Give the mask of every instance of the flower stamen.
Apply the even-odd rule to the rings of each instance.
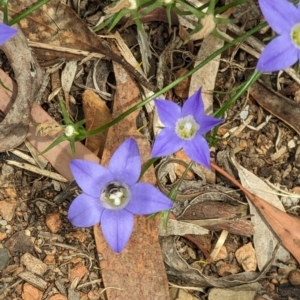
[[[291,37],[292,41],[297,48],[300,48],[300,23],[297,23],[292,29],[291,33]]]
[[[115,206],[119,206],[120,205],[122,201],[122,197],[124,196],[122,192],[119,191],[114,194],[109,195],[109,200],[110,198],[113,202]]]
[[[130,191],[128,187],[123,183],[117,182],[115,181],[108,184],[101,194],[100,199],[101,204],[106,208],[111,210],[122,209],[127,205],[130,199]]]
[[[188,116],[178,119],[177,124],[176,122],[175,130],[178,136],[183,139],[186,140],[190,140],[194,137],[196,133],[199,129],[200,127],[198,123],[197,123],[192,115],[188,115]]]

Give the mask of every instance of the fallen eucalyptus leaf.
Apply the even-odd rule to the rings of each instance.
[[[165,236],[176,235],[183,236],[187,234],[201,235],[208,234],[209,232],[210,231],[198,225],[190,223],[175,220],[169,219],[167,224],[167,228],[164,228],[163,223],[161,218],[161,221],[159,225],[159,230],[158,234],[161,236]]]
[[[251,219],[254,226],[254,235],[253,239],[256,252],[257,263],[259,270],[262,270],[268,261],[271,259],[273,251],[278,243],[278,240],[263,218],[262,218],[253,204],[247,197],[250,208],[250,212],[252,216]],[[284,207],[276,195],[272,193],[271,188],[263,181],[255,175],[247,170],[237,163],[233,157],[231,159],[236,168],[237,168],[242,185],[249,191],[255,195],[263,199],[275,207],[283,211],[284,211]],[[289,252],[281,246],[280,246],[276,257],[285,263],[290,257]]]

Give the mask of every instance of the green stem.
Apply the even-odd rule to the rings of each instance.
[[[210,0],[209,2],[209,6],[207,12],[207,14],[214,14],[215,4],[215,0]]]
[[[250,1],[248,0],[238,0],[236,1],[231,3],[223,6],[219,8],[216,8],[214,14],[217,15],[217,14],[221,14],[225,11],[226,11],[230,8],[235,7],[239,5]]]
[[[177,192],[179,188],[182,183],[188,172],[192,167],[194,162],[192,161],[190,161],[190,162],[187,166],[182,175],[178,181],[174,188],[172,188],[172,189],[168,195],[169,198],[173,201],[175,201],[177,194]]]
[[[148,160],[148,161],[143,164],[142,168],[138,181],[140,181],[143,176],[148,169],[160,158],[154,157],[156,158],[152,158]]]
[[[209,62],[226,50],[240,42],[244,39],[250,36],[254,33],[264,28],[268,23],[264,22],[252,29],[238,37],[234,40],[216,51],[191,70],[184,75],[173,82],[159,91],[155,93],[141,102],[127,110],[112,121],[103,126],[93,130],[87,132],[86,137],[98,134],[106,130],[112,126],[116,124],[122,120],[133,112],[142,107],[148,103],[153,99],[158,97],[177,85],[178,83],[187,78],[200,69]],[[240,92],[239,97],[241,93]]]
[[[192,6],[185,2],[180,0],[176,0],[176,2],[174,2],[179,4],[187,10],[193,13],[199,20],[203,18],[206,15],[203,12]]]
[[[50,1],[51,0],[41,0],[40,2],[36,3],[16,17],[11,20],[8,25],[10,25],[10,26],[15,24],[29,15],[42,6]]]

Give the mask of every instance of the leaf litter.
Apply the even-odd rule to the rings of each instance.
[[[288,257],[290,251],[298,261],[296,235],[290,228],[298,225],[298,221],[282,211],[278,222],[278,211],[263,202],[271,195],[254,197],[256,206],[263,204],[262,216],[253,210],[248,211],[246,201],[231,182],[217,175],[215,184],[212,175],[205,179],[212,185],[205,185],[209,191],[197,186],[196,181],[202,178],[197,175],[185,181],[187,192],[192,186],[200,194],[195,197],[184,197],[175,203],[174,214],[182,224],[182,214],[190,214],[183,225],[184,232],[173,231],[172,235],[161,238],[162,256],[166,265],[164,270],[157,238],[157,227],[155,222],[138,218],[134,235],[128,251],[119,257],[108,251],[97,228],[94,228],[96,244],[90,230],[72,228],[65,218],[67,208],[76,191],[74,184],[54,181],[42,175],[36,175],[29,169],[23,171],[19,168],[9,166],[8,160],[24,161],[13,154],[2,154],[1,194],[4,200],[0,202],[1,226],[0,237],[5,248],[9,249],[10,257],[4,250],[0,259],[5,261],[0,296],[3,300],[14,296],[24,299],[34,292],[45,299],[51,299],[58,295],[63,299],[106,299],[121,299],[133,297],[152,299],[153,293],[168,298],[168,280],[179,285],[203,287],[192,294],[195,299],[205,299],[205,291],[212,300],[231,291],[231,300],[241,296],[244,291],[254,293],[261,288],[274,299],[293,292],[284,283],[289,271],[298,268],[298,262]],[[271,96],[261,97],[260,88],[255,84],[250,91],[252,98],[246,96],[235,104],[228,112],[226,123],[220,129],[220,136],[242,122],[238,116],[246,103],[252,116],[249,128],[245,126],[234,136],[221,140],[216,147],[217,154],[229,149],[234,152],[237,162],[246,168],[245,182],[249,181],[250,176],[265,178],[290,190],[300,185],[298,168],[295,157],[298,139],[293,129],[297,132],[295,102],[282,114],[276,103],[282,104],[282,99],[265,104],[264,100]],[[53,14],[53,7],[59,10],[59,28],[82,28],[81,33],[58,29],[51,20],[42,19],[43,14],[36,14],[20,23],[28,39],[54,46],[67,47],[92,52],[101,52],[104,46],[70,8],[55,1],[42,9]],[[238,85],[255,65],[251,56],[244,49],[253,49],[250,41],[245,48],[243,44],[223,54],[220,59],[211,63],[212,71],[193,75],[191,81],[202,85],[210,95],[207,107],[211,108],[226,101],[227,95],[216,94],[212,97],[211,90],[230,90]],[[124,134],[137,137],[145,160],[150,156],[149,144],[142,135],[136,133],[136,120],[140,121],[141,114],[133,114],[125,121],[110,129],[105,143],[94,140],[97,146],[89,150],[80,143],[76,144],[77,157],[105,163],[118,143],[125,138]],[[106,103],[114,118],[140,98],[139,91],[125,71],[114,64],[115,82],[107,76],[107,93],[114,94],[114,104]],[[81,110],[78,105],[83,97],[84,71],[82,67],[77,73],[73,72],[74,80],[64,87],[65,95],[71,95],[70,106],[72,117],[87,117],[92,124],[99,121]],[[72,181],[68,165],[72,155],[66,142],[56,147],[44,155],[58,173]],[[176,68],[183,63],[186,68],[191,67],[171,48],[174,55],[168,55],[161,70],[162,79],[167,84]],[[51,137],[42,137],[35,134],[35,127],[30,124],[27,139],[41,153],[52,141]],[[39,60],[64,56],[67,62],[74,60],[79,61],[83,56],[48,50],[34,50]],[[276,83],[290,99],[299,90],[298,86],[290,92],[286,91],[293,85],[292,77],[282,73]],[[5,123],[10,120],[9,114],[1,124],[8,135],[4,137],[6,150],[21,144],[25,137],[24,133],[20,134],[17,141],[8,144],[13,127]],[[31,115],[33,122],[55,122],[39,105],[33,104]],[[44,278],[25,263],[28,253],[38,260],[37,264],[47,264],[48,272]],[[255,217],[261,224],[269,224],[272,230],[268,232],[273,240],[272,246],[265,235],[257,236],[257,224],[249,221]],[[18,66],[12,64],[11,50],[4,51],[13,68],[18,86],[17,104],[23,85],[18,73]],[[48,112],[57,118],[57,106],[44,96],[41,102]],[[1,110],[6,113],[12,94],[2,89]],[[249,248],[244,257],[251,256],[250,266],[259,265],[258,269],[245,267],[245,260],[236,257],[244,248]],[[33,95],[38,88],[27,85],[24,93],[32,97],[21,104],[32,107]],[[237,174],[230,162],[218,159],[218,154],[215,161],[231,174]],[[271,122],[259,127],[264,122],[265,112],[259,105],[273,115]],[[16,94],[12,82],[2,73],[1,80]],[[276,236],[286,249],[283,257],[278,261],[281,251],[276,240]],[[15,3],[11,6],[22,10],[31,3]],[[90,69],[93,64],[93,58],[83,61],[85,69]],[[145,180],[155,182],[154,172],[150,170]],[[163,17],[158,13],[152,13],[150,22]],[[219,260],[211,260],[217,244]],[[51,79],[54,87],[55,76],[60,80],[62,75],[58,71]],[[250,183],[246,190],[262,190]],[[209,42],[211,47],[220,47],[217,40]],[[155,44],[162,35],[157,36],[149,34]],[[166,97],[181,101],[170,91]],[[99,147],[103,147],[104,155],[96,157]],[[280,287],[278,293],[271,289],[275,282]],[[47,26],[47,37],[43,40],[43,26]],[[154,271],[157,275],[157,282],[150,282]],[[190,57],[194,62],[198,50],[197,45],[195,51]],[[265,278],[266,273],[274,278],[272,283]],[[162,22],[161,28],[165,35],[168,31]],[[290,230],[290,235],[283,234],[281,230]],[[284,150],[274,156],[279,146]],[[268,88],[274,91],[274,80]],[[22,144],[19,150],[29,152]],[[297,206],[291,212],[297,217]],[[187,54],[187,49],[179,48],[182,53]],[[58,38],[50,43],[49,36]],[[138,62],[142,59],[134,50]],[[53,91],[49,85],[45,94]],[[204,82],[198,77],[205,73]],[[55,230],[51,225],[55,223],[59,226]],[[117,93],[112,92],[117,82]],[[39,30],[35,37],[33,27]],[[73,62],[77,68],[81,63]],[[152,123],[150,114],[147,122]],[[177,297],[184,297],[182,291]],[[202,43],[210,39],[210,34]],[[153,72],[150,67],[148,77]],[[38,79],[34,84],[42,84]],[[200,214],[192,218],[194,212]],[[12,117],[18,120],[19,114]],[[21,49],[27,45],[23,42]],[[264,252],[261,247],[268,248]],[[136,289],[140,283],[142,288]]]

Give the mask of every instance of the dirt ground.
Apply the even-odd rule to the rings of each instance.
[[[101,257],[93,228],[74,228],[66,218],[71,201],[81,192],[77,185],[59,170],[65,166],[63,149],[49,155],[45,161],[27,145],[35,139],[31,137],[12,151],[2,151],[0,157],[0,299],[45,300],[80,300],[112,299],[103,280],[103,272],[107,271],[100,267]],[[282,242],[265,235],[257,233],[262,223],[267,223],[248,202],[243,191],[227,178],[214,171],[207,171],[198,166],[188,173],[179,190],[179,196],[175,202],[171,218],[194,227],[187,230],[195,230],[201,226],[204,231],[200,234],[184,233],[187,228],[174,230],[172,234],[161,234],[160,243],[169,292],[169,299],[300,299],[300,272],[298,262],[289,251],[279,247]],[[263,190],[286,210],[287,215],[299,218],[300,180],[300,150],[299,131],[295,114],[299,104],[300,85],[286,71],[279,74],[264,74],[256,84],[242,95],[226,112],[223,123],[212,140],[214,145],[211,154],[212,161],[236,179],[241,181],[244,187],[251,191]],[[59,49],[43,49],[38,45],[31,44],[31,50],[43,70],[43,91],[38,103],[53,119],[62,125],[63,119],[57,96],[64,98],[71,118],[75,121],[87,118],[87,126],[102,125],[111,121],[114,115],[116,90],[119,74],[115,73],[114,57],[84,59],[77,53]],[[207,38],[183,44],[182,41],[191,30],[174,17],[172,25],[167,25],[167,17],[160,9],[140,19],[143,23],[152,55],[147,76],[151,86],[162,88],[193,68],[197,63],[197,57]],[[255,69],[257,58],[242,45],[258,50],[251,43],[243,42],[227,50],[220,56],[215,74],[204,74],[210,85],[202,85],[207,94],[213,90],[210,105],[211,112],[216,110],[229,100],[240,85],[246,81]],[[88,26],[94,26],[105,11],[110,2],[85,0],[71,5],[72,11],[64,7],[58,14],[61,29],[60,46],[77,50],[97,52],[96,46],[89,39]],[[239,36],[233,29],[249,30],[262,22],[263,18],[255,1],[250,1],[230,10],[230,17],[235,22],[222,29],[232,38]],[[170,191],[182,174],[189,159],[181,152],[155,165],[156,178],[164,192]],[[118,31],[123,42],[127,45],[137,62],[144,61],[143,52],[139,43],[136,25],[129,19],[122,19],[112,32]],[[153,111],[143,108],[134,121],[138,130],[150,144],[154,139],[155,116]],[[179,104],[183,103],[188,96],[193,81],[203,82],[193,75],[165,93],[165,97]],[[104,134],[97,140],[85,140],[81,142],[100,159],[105,148],[105,141],[108,137]],[[33,32],[34,24],[20,23],[26,37],[33,42],[48,43],[43,38],[43,28]],[[10,77],[18,82],[18,75],[10,63],[10,56],[2,49],[0,63],[5,74],[0,78]],[[88,88],[96,92],[104,102],[97,119],[93,114],[94,105],[83,94]],[[271,104],[262,103],[263,99],[272,98],[274,102],[292,101],[285,112],[276,110]],[[124,68],[137,84],[141,98],[145,92],[137,74],[125,64]],[[255,34],[254,38],[262,45],[273,32],[269,29]],[[102,37],[105,49],[115,49],[110,38]],[[251,183],[243,182],[240,166],[255,175],[254,180],[247,172],[243,179]],[[105,28],[96,34],[103,36],[112,35]],[[35,165],[37,169],[44,169],[42,174],[25,164]],[[44,33],[54,36],[51,25]],[[13,0],[10,7],[18,7],[20,2]],[[1,105],[2,121],[6,112]],[[52,127],[47,123],[46,129],[52,130],[57,127]],[[284,219],[285,228],[291,229]],[[12,15],[17,14],[17,10],[12,9]],[[219,6],[225,5],[225,1],[220,1]],[[39,150],[45,149],[44,143]],[[261,88],[264,94],[257,92]],[[89,104],[92,110],[86,110]]]

